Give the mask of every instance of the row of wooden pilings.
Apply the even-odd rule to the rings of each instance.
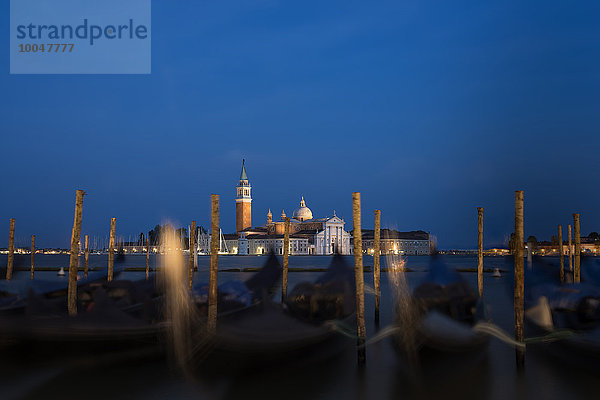
[[[514,297],[515,339],[519,342],[524,342],[524,255],[523,251],[524,235],[524,191],[515,191],[515,206],[514,265]],[[361,208],[360,193],[356,192],[353,195],[354,249],[356,288],[358,352],[358,361],[360,365],[364,365],[366,360],[365,341],[366,336],[364,302],[364,275],[362,255]],[[580,215],[574,212],[573,221],[575,242],[573,252],[571,225],[568,225],[568,248],[569,268],[573,275],[573,282],[580,283],[580,258],[581,254]],[[380,210],[375,210],[374,237],[374,279],[375,301],[375,323],[379,324],[380,288],[380,222],[381,214]],[[484,211],[483,207],[478,207],[478,262],[477,267],[479,296],[483,298],[483,215]],[[564,262],[562,232],[562,226],[558,224],[558,242],[560,262],[560,281],[564,284]],[[519,369],[523,369],[525,358],[525,349],[518,347],[516,351],[516,362]],[[287,265],[287,259],[283,262]]]
[[[10,218],[10,225],[9,244],[7,269],[5,279],[7,280],[11,280],[14,269],[14,232],[15,220]],[[111,218],[111,223],[109,251],[109,258],[107,278],[110,282],[114,275],[114,253],[116,218]],[[30,254],[31,258],[30,279],[34,279],[35,267],[35,257],[36,251],[35,242],[36,236],[31,234],[31,245]],[[87,278],[89,271],[89,235],[85,235],[84,254],[84,277]],[[146,269],[145,271],[147,280],[149,277],[149,270],[150,262],[149,258],[150,254],[150,250],[149,239],[146,239]],[[195,241],[195,233],[193,230],[192,233],[191,241]],[[195,229],[196,222],[192,220],[192,229]],[[79,250],[79,244],[78,242],[78,252]]]
[[[358,357],[360,365],[365,363],[366,355],[364,344],[366,335],[364,304],[364,282],[362,252],[361,221],[361,206],[360,193],[356,192],[352,194],[353,202],[353,212],[355,239],[354,243],[356,291],[357,326],[358,338]],[[214,332],[216,327],[217,307],[217,290],[219,235],[219,195],[211,194],[211,251],[209,279],[208,319],[207,328],[209,332]],[[74,221],[72,230],[68,280],[68,315],[77,315],[77,279],[79,264],[80,242],[83,208],[84,190],[76,190],[76,196]],[[374,281],[376,293],[376,303],[375,320],[379,321],[380,289],[379,281],[380,277],[379,255],[380,241],[380,210],[375,210],[375,242]],[[287,297],[289,253],[290,219],[285,218],[282,285],[282,302]],[[112,281],[114,270],[114,254],[116,226],[116,218],[111,218],[107,276],[107,281]],[[11,280],[14,262],[14,242],[15,220],[10,219],[9,249],[6,279]],[[193,253],[191,250],[188,262],[188,289],[192,290],[193,271],[194,267]],[[89,265],[89,236],[86,234],[84,255],[85,265],[84,273],[87,278]],[[34,275],[35,235],[32,235],[31,260],[31,280]],[[146,245],[146,280],[149,276],[149,242],[147,238]],[[190,243],[194,243],[196,221],[191,222]]]
[[[514,256],[514,306],[515,328],[515,340],[519,342],[524,342],[524,253],[523,249],[524,239],[524,191],[515,191],[515,224],[513,248]],[[573,282],[580,283],[580,262],[581,248],[580,225],[580,214],[573,214],[573,219],[575,242],[575,248],[573,253],[571,230],[571,224],[568,225],[568,250],[569,268],[573,275]],[[478,277],[478,286],[479,296],[483,297],[483,207],[478,207],[478,265],[477,269]],[[562,235],[562,226],[558,224],[558,246],[560,262],[560,282],[564,283],[565,279],[564,268],[563,240]],[[522,348],[516,348],[516,362],[519,369],[523,368],[525,359],[525,350]]]
[[[68,311],[69,315],[77,315],[77,279],[79,263],[80,242],[83,208],[83,200],[85,193],[83,190],[76,190],[75,214],[72,232],[69,264],[67,297]],[[109,252],[109,258],[107,272],[107,280],[112,281],[114,273],[114,252],[116,232],[116,218],[111,218],[110,229]],[[6,274],[6,280],[11,280],[14,267],[14,242],[15,220],[10,218],[9,245],[8,260]],[[84,266],[84,277],[87,278],[89,270],[89,235],[85,235]],[[35,265],[35,235],[31,235],[31,262],[30,279],[34,279]],[[147,238],[146,245],[146,280],[149,276],[149,242]]]
[[[352,196],[354,239],[354,263],[356,286],[356,302],[358,358],[359,365],[364,365],[366,358],[365,342],[366,334],[364,295],[364,277],[361,223],[361,198],[359,192],[354,192]],[[514,264],[515,283],[514,291],[515,339],[520,342],[524,340],[523,330],[524,318],[524,261],[523,257],[524,227],[523,221],[524,191],[515,191],[515,211]],[[219,241],[219,195],[211,194],[211,252],[209,278],[208,330],[214,332],[216,328],[218,259]],[[70,315],[77,315],[77,280],[84,191],[77,190],[76,195],[75,214],[71,242],[68,293],[68,311]],[[374,258],[375,324],[379,323],[380,293],[380,233],[381,211],[375,209]],[[575,243],[574,264],[571,239],[571,225],[568,226],[569,269],[573,272],[574,282],[580,282],[580,255],[581,247],[579,214],[573,214]],[[477,266],[479,295],[483,297],[483,208],[478,206],[478,262]],[[289,253],[290,219],[285,217],[282,286],[282,302],[287,296]],[[113,277],[116,218],[111,218],[107,281],[111,281]],[[10,280],[12,276],[14,257],[14,240],[15,220],[11,218],[10,223],[8,261],[6,279]],[[560,265],[560,280],[564,283],[564,269],[562,227],[558,225],[558,234]],[[188,290],[192,289],[194,264],[191,250],[188,262]],[[85,235],[85,277],[88,273],[89,236]],[[31,280],[34,275],[35,235],[32,235],[31,256]],[[524,350],[518,347],[516,357],[518,367],[524,366]],[[147,238],[146,245],[146,280],[149,276],[149,242]],[[191,222],[190,242],[194,243],[195,239],[196,221]]]

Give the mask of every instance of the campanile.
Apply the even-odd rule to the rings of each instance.
[[[237,189],[236,204],[236,234],[247,228],[251,227],[251,204],[252,200],[251,195],[251,189],[245,168],[245,160],[243,160],[242,169]]]

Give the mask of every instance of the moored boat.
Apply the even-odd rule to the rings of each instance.
[[[130,344],[159,345],[164,343],[164,337],[172,321],[165,320],[165,304],[172,300],[165,297],[164,283],[153,280],[130,281],[121,279],[108,282],[104,279],[98,279],[78,285],[78,314],[74,316],[67,316],[66,288],[62,287],[45,287],[41,294],[35,293],[30,285],[28,295],[19,307],[20,312],[0,317],[0,342],[8,343],[23,342],[43,344],[83,342],[98,344],[102,347],[109,347],[124,343]],[[269,292],[278,281],[280,274],[280,266],[269,262],[246,282],[228,282],[218,287],[221,314],[243,309],[260,301],[265,293]],[[196,314],[200,314],[207,308],[202,285],[197,285],[191,296],[191,304]]]
[[[488,335],[473,329],[477,322],[487,320],[485,305],[464,279],[456,271],[449,269],[438,257],[432,257],[427,275],[407,299],[406,304],[399,304],[396,321],[398,333],[394,336],[396,347],[402,354],[427,352],[436,354],[445,353],[461,353],[484,350],[488,343],[489,339]],[[405,310],[400,309],[405,306]]]
[[[340,334],[335,327],[337,323],[351,323],[355,317],[354,280],[353,270],[346,264],[341,256],[336,256],[327,272],[313,282],[304,282],[297,285],[292,289],[283,304],[266,301],[255,307],[225,316],[218,321],[216,334],[203,348],[210,348],[210,352],[202,352],[197,358],[199,366],[204,373],[235,373],[263,367],[274,368],[292,364],[296,365],[322,361],[337,354],[353,342],[347,337]],[[197,341],[205,339],[198,336]]]
[[[552,283],[546,283],[533,286],[527,290],[525,317],[529,330],[529,336],[537,336],[543,340],[535,340],[529,345],[536,349],[542,348],[545,353],[549,353],[568,361],[573,361],[581,365],[596,366],[600,359],[600,289],[596,286],[585,283],[559,285]]]

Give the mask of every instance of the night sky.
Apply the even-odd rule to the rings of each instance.
[[[125,238],[146,231],[167,218],[186,227],[193,218],[201,225],[209,226],[211,193],[221,194],[221,222],[224,232],[235,232],[235,189],[244,157],[253,191],[253,225],[264,225],[269,206],[276,218],[284,207],[289,216],[303,195],[315,217],[331,216],[334,209],[352,228],[352,191],[362,192],[363,228],[373,227],[373,209],[382,209],[382,225],[403,230],[426,230],[437,236],[440,248],[476,248],[477,206],[485,207],[485,247],[502,245],[513,229],[514,190],[525,189],[525,235],[549,240],[558,225],[572,223],[571,213],[580,212],[582,234],[600,230],[599,188],[600,58],[599,2],[538,1],[523,5],[521,1],[383,2],[349,1],[154,1],[152,5],[152,75],[9,75],[9,1],[1,2],[0,31],[6,35],[1,44],[0,113],[2,188],[0,192],[0,248],[8,245],[9,218],[16,218],[17,245],[27,245],[31,234],[36,234],[38,247],[68,247],[72,227],[76,189],[84,189],[83,234],[107,236],[111,217],[117,217],[117,233]]]

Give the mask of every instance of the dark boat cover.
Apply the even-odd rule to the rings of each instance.
[[[318,323],[328,320],[341,319],[354,313],[356,305],[355,296],[355,281],[354,272],[341,255],[335,255],[327,271],[314,282],[301,282],[293,288],[284,303],[292,315],[303,320]]]
[[[456,320],[470,323],[474,322],[474,316],[477,305],[478,297],[473,291],[466,281],[454,270],[449,268],[437,257],[432,257],[429,268],[429,272],[420,285],[416,287],[413,293],[413,299],[417,306],[420,313],[424,314],[431,310],[435,310],[451,317]]]

